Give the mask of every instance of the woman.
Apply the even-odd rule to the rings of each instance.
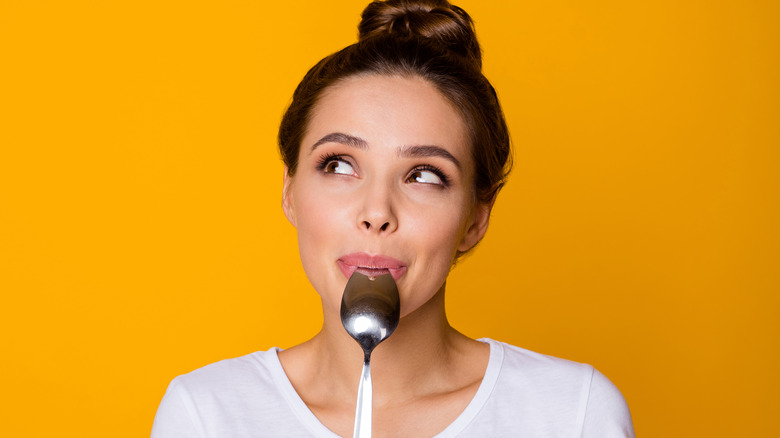
[[[368,275],[393,274],[401,297],[401,321],[395,333],[373,353],[374,436],[434,436],[633,437],[630,415],[621,394],[606,378],[591,367],[545,356],[490,340],[471,340],[448,325],[444,302],[446,279],[455,260],[478,243],[486,231],[492,206],[509,170],[509,135],[495,92],[481,72],[480,49],[468,14],[444,0],[372,2],[363,13],[359,42],[323,59],[303,78],[281,123],[278,141],[286,168],[282,210],[297,230],[301,260],[308,278],[321,297],[324,319],[321,331],[308,341],[284,351],[277,349],[219,362],[174,379],[161,403],[151,436],[156,437],[352,436],[357,389],[362,363],[362,350],[341,325],[339,309],[344,286],[355,271]]]

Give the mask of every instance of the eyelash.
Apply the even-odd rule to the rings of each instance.
[[[435,166],[428,164],[423,164],[412,169],[412,172],[419,171],[429,171],[435,174],[441,180],[443,188],[449,187],[450,183],[450,180],[444,173],[441,169]]]
[[[343,161],[350,164],[348,160],[346,160],[344,155],[333,153],[327,153],[321,157],[317,163],[316,169],[320,171],[324,171],[328,164],[333,161]]]
[[[450,186],[450,180],[440,168],[429,164],[425,164],[414,167],[410,172],[421,171],[429,171],[435,174],[442,182],[442,186],[446,188]],[[316,169],[319,171],[324,171],[328,164],[333,161],[343,161],[348,164],[353,165],[342,154],[328,153],[321,156],[316,165]]]

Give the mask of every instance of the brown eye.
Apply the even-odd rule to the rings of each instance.
[[[351,175],[355,173],[351,165],[345,161],[339,160],[332,160],[325,165],[324,171],[327,173],[340,174]]]
[[[432,171],[428,170],[418,169],[411,172],[406,181],[408,183],[436,184],[440,185],[444,183],[441,178]]]

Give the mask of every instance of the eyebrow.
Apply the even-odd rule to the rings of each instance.
[[[459,169],[461,169],[461,165],[458,159],[451,154],[447,149],[434,145],[412,145],[399,148],[398,155],[403,158],[413,158],[438,157],[446,159],[450,161]],[[367,150],[369,146],[367,141],[362,138],[339,132],[334,132],[324,136],[312,145],[310,153],[313,153],[316,148],[326,143],[336,143],[362,150]]]
[[[337,143],[363,150],[368,149],[368,142],[364,139],[343,133],[335,132],[326,135],[313,144],[310,151],[311,154],[318,146],[327,143]]]
[[[440,146],[430,145],[415,145],[413,146],[408,146],[402,147],[399,151],[399,156],[406,158],[438,157],[451,161],[459,170],[461,167],[459,160],[448,151]]]

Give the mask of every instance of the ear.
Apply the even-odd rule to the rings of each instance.
[[[495,198],[488,203],[478,202],[474,209],[472,220],[461,240],[457,248],[459,252],[464,253],[477,244],[484,236],[487,230],[490,216]]]
[[[289,173],[289,170],[287,166],[284,167],[283,183],[282,204],[282,208],[286,217],[291,224],[295,227],[296,225],[292,196],[292,178]]]

